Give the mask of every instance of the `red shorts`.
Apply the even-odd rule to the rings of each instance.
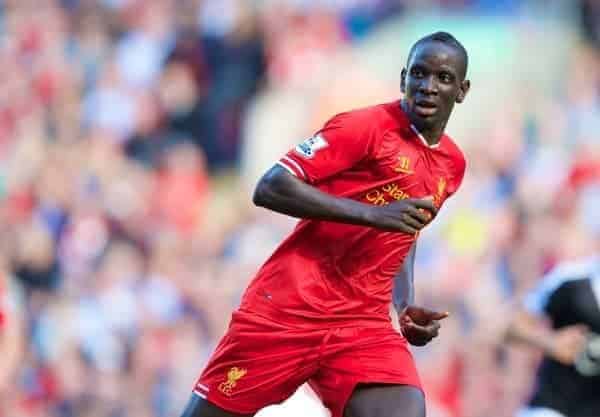
[[[243,414],[251,414],[266,406],[279,403],[291,396],[300,385],[307,381],[319,396],[326,407],[330,409],[333,417],[342,417],[346,403],[358,383],[384,383],[410,385],[421,389],[420,381],[407,342],[390,324],[389,328],[341,327],[310,329],[278,323],[271,319],[247,312],[237,311],[233,315],[229,330],[220,342],[194,388],[194,393],[228,411]]]

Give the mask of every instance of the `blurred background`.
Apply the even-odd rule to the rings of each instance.
[[[251,192],[259,176],[290,148],[309,136],[336,112],[399,98],[399,75],[412,42],[437,29],[452,32],[469,50],[472,93],[457,111],[447,130],[467,154],[468,169],[461,191],[449,201],[435,223],[421,234],[416,267],[418,304],[451,311],[439,339],[428,348],[414,349],[427,393],[429,417],[509,417],[529,393],[538,355],[503,343],[504,326],[521,297],[557,262],[598,252],[600,229],[600,1],[565,0],[1,0],[0,5],[0,300],[0,417],[177,417],[188,398],[193,384],[225,328],[243,290],[259,266],[294,225],[294,220],[251,206]]]

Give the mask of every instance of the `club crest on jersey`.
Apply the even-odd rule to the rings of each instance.
[[[317,134],[301,143],[295,147],[295,152],[305,158],[309,159],[314,157],[315,153],[319,150],[327,147],[328,145],[327,141],[326,141],[321,134]]]
[[[397,172],[408,174],[412,174],[415,172],[410,169],[410,161],[409,157],[405,156],[399,156],[398,159],[399,163],[395,168],[394,166],[394,171]]]
[[[247,372],[245,368],[232,367],[227,374],[227,380],[220,383],[218,387],[219,391],[228,396],[232,395],[233,390],[237,384],[237,383]]]
[[[447,183],[445,178],[441,177],[440,178],[438,184],[438,195],[442,196],[445,190]]]
[[[434,204],[436,207],[440,207],[444,194],[445,188],[446,190],[447,183],[446,179],[444,177],[440,177],[438,183],[437,188],[437,192],[434,196]]]

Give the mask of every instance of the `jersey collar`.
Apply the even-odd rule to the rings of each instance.
[[[438,142],[438,143],[430,145],[424,137],[413,124],[410,124],[410,127],[412,130],[426,147],[433,149],[438,148],[440,145],[443,135],[442,136]]]

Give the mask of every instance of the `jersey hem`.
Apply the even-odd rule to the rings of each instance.
[[[254,315],[281,325],[305,329],[351,328],[388,329],[393,329],[392,320],[390,316],[382,316],[381,318],[365,319],[349,317],[336,320],[326,319],[328,320],[319,319],[317,315],[313,316],[307,315],[302,317],[288,313],[274,306],[263,304],[259,306],[255,305],[241,305],[235,312],[245,315]]]

